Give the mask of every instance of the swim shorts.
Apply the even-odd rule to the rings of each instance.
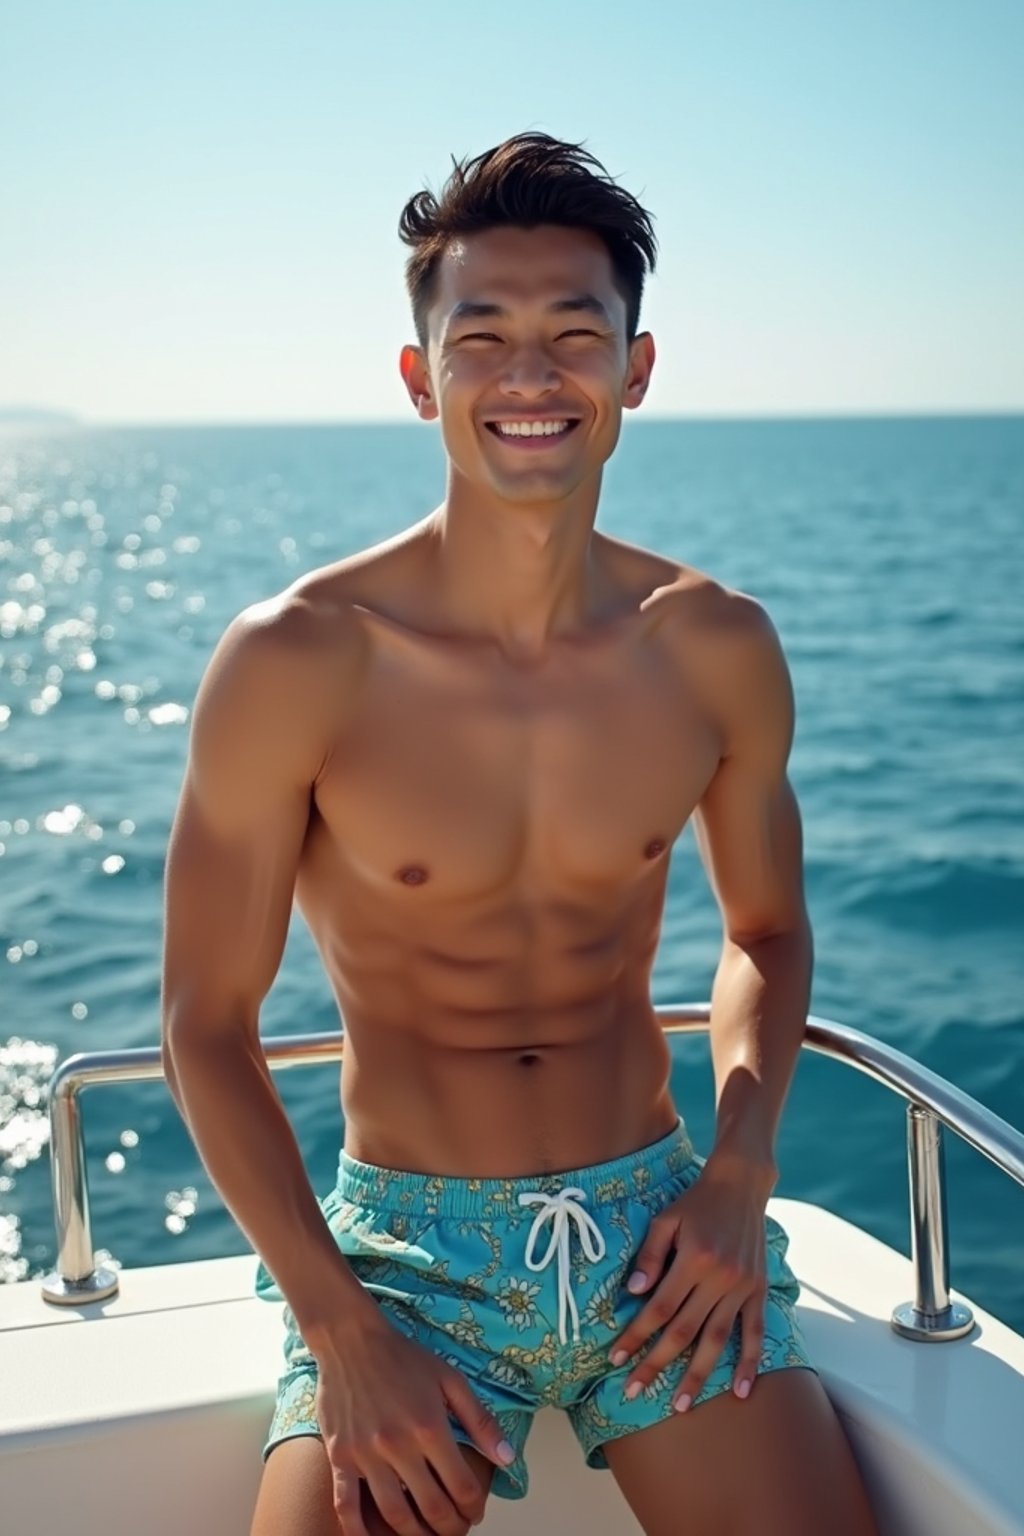
[[[681,1120],[659,1141],[623,1157],[559,1174],[517,1178],[444,1177],[401,1172],[357,1161],[341,1151],[337,1186],[320,1204],[329,1225],[353,1271],[396,1327],[463,1373],[517,1452],[513,1464],[495,1469],[491,1491],[502,1498],[524,1498],[529,1487],[524,1448],[536,1409],[550,1404],[566,1410],[589,1467],[607,1468],[604,1443],[669,1417],[694,1345],[688,1347],[630,1402],[622,1394],[630,1369],[655,1341],[618,1369],[608,1359],[612,1343],[653,1292],[634,1297],[625,1287],[651,1219],[698,1178],[704,1166]],[[767,1298],[759,1374],[793,1366],[813,1369],[794,1311],[800,1287],[785,1258],[789,1240],[782,1226],[766,1213]],[[286,1305],[285,1367],[263,1457],[283,1438],[319,1434],[315,1411],[317,1367]],[[740,1317],[692,1408],[730,1388],[741,1347]],[[283,1300],[266,1268],[260,1264],[255,1291],[267,1300]],[[470,1445],[473,1439],[449,1413],[455,1439]]]

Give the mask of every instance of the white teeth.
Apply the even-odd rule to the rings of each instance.
[[[547,435],[557,435],[567,430],[569,426],[569,421],[536,421],[532,422],[508,422],[494,423],[500,435],[510,436],[515,435],[530,436]]]

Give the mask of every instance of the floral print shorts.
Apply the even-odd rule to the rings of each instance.
[[[622,1388],[637,1357],[616,1369],[607,1358],[612,1343],[653,1292],[634,1297],[625,1285],[651,1219],[698,1178],[704,1166],[680,1118],[675,1130],[646,1148],[607,1162],[559,1174],[517,1178],[454,1178],[402,1172],[359,1162],[342,1151],[336,1188],[320,1203],[328,1224],[354,1272],[397,1328],[460,1370],[498,1421],[517,1453],[515,1462],[494,1472],[492,1491],[498,1496],[521,1499],[529,1490],[524,1448],[536,1409],[549,1404],[566,1410],[589,1467],[607,1468],[603,1443],[672,1416],[674,1401],[694,1346],[684,1351],[631,1401],[624,1400]],[[785,1258],[789,1239],[781,1225],[766,1213],[767,1296],[760,1374],[791,1366],[813,1369],[794,1311],[800,1287]],[[285,1365],[263,1458],[285,1437],[319,1434],[315,1411],[317,1368],[286,1305]],[[693,1407],[730,1388],[741,1345],[740,1318]],[[283,1300],[267,1269],[260,1264],[255,1291],[266,1300]],[[455,1439],[471,1445],[471,1436],[450,1416]]]

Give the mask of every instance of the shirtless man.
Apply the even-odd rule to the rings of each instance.
[[[608,1466],[647,1536],[873,1536],[875,1527],[849,1446],[799,1334],[784,1231],[764,1210],[777,1178],[773,1141],[805,1027],[813,951],[803,892],[801,819],[786,773],[795,717],[789,675],[775,628],[758,602],[683,564],[594,532],[603,467],[651,378],[655,345],[637,326],[643,281],[656,253],[649,215],[578,146],[527,133],[455,169],[441,195],[412,198],[401,221],[418,343],[402,349],[401,374],[420,418],[439,421],[449,464],[445,499],[434,513],[389,542],[313,572],[234,618],[216,648],[196,697],[188,764],[167,858],[163,1022],[167,1078],[212,1180],[261,1258],[259,1292],[287,1299],[286,1361],[252,1528],[253,1536],[460,1536],[482,1519],[488,1493],[521,1498],[528,1483],[523,1443],[538,1404],[564,1406],[590,1465]],[[294,894],[317,945],[344,1020],[344,1142],[337,1190],[318,1203],[259,1045],[258,1012],[280,964]],[[724,925],[710,1027],[718,1116],[707,1159],[696,1155],[669,1092],[670,1057],[649,993],[672,845],[691,817]]]

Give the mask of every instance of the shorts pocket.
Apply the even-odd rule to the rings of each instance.
[[[411,1216],[405,1213],[377,1210],[351,1202],[334,1190],[320,1203],[323,1214],[340,1250],[347,1258],[381,1260],[400,1266],[425,1271],[430,1270],[437,1261],[436,1255],[423,1241],[436,1225],[436,1217]]]

